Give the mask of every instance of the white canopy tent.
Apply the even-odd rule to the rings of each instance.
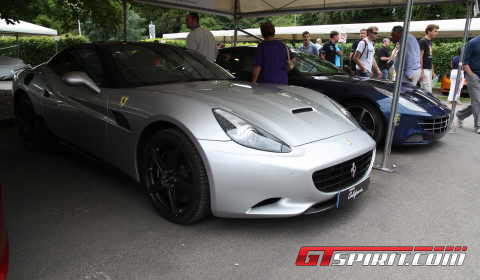
[[[5,20],[0,19],[0,35],[7,36],[16,36],[16,45],[12,46],[11,47],[17,47],[17,58],[19,58],[19,49],[18,36],[56,36],[58,31],[37,25],[27,22],[21,21],[15,24],[7,24]]]
[[[282,40],[291,40],[298,41],[302,40],[302,33],[307,30],[313,39],[320,38],[325,41],[329,39],[329,35],[332,30],[347,34],[347,39],[359,39],[359,31],[370,26],[376,26],[379,30],[378,38],[390,37],[390,33],[393,27],[399,25],[403,26],[403,22],[387,22],[383,23],[366,23],[346,24],[324,25],[300,26],[280,27],[276,27],[276,38]],[[465,24],[465,19],[452,19],[448,20],[424,21],[411,21],[409,33],[418,38],[423,38],[425,35],[425,29],[428,24],[437,24],[440,28],[437,38],[462,38],[464,34]],[[234,30],[220,30],[218,31],[212,31],[216,41],[227,42],[231,41],[234,35]],[[468,37],[475,37],[480,35],[480,18],[474,18],[472,22]],[[164,34],[163,39],[187,40],[188,32],[181,33],[176,33]],[[237,41],[257,41],[257,39],[241,32],[237,36]],[[249,33],[261,37],[260,28],[254,29],[244,29]]]
[[[406,6],[408,0],[311,0],[203,0],[199,1],[187,0],[133,0],[131,1],[178,9],[190,11],[234,17],[236,15],[245,18],[250,18],[286,14],[295,14],[321,12],[344,10],[378,8],[382,8]],[[468,0],[415,0],[415,5],[419,5],[444,4],[451,4],[466,3]]]
[[[20,21],[21,22],[14,25],[10,24],[8,26],[5,20],[1,19],[0,22],[0,35],[7,35],[30,36],[57,36],[57,31],[52,29],[37,25],[28,22]]]

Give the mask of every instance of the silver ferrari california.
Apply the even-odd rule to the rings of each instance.
[[[375,152],[375,142],[359,128],[352,116],[338,103],[317,92],[302,87],[267,84],[256,84],[240,81],[212,61],[193,51],[177,47],[155,43],[86,43],[70,47],[60,52],[47,62],[32,69],[20,72],[14,77],[13,94],[15,118],[22,143],[27,150],[40,151],[50,140],[66,144],[115,166],[143,185],[151,201],[162,217],[174,223],[183,224],[194,222],[212,214],[219,217],[257,218],[262,217],[284,217],[314,213],[340,206],[354,199],[367,190]]]

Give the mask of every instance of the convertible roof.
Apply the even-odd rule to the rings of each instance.
[[[302,26],[276,27],[275,38],[283,40],[302,40],[302,33],[308,30],[312,38],[321,38],[325,40],[330,39],[329,35],[332,30],[347,34],[347,39],[359,39],[359,31],[370,26],[376,26],[379,30],[378,38],[390,38],[390,33],[393,27],[398,25],[403,26],[403,22],[386,22],[382,23],[364,23],[346,24],[324,25]],[[452,20],[420,21],[411,21],[410,26],[409,33],[413,35],[417,38],[423,38],[425,35],[425,29],[428,24],[436,24],[440,26],[437,38],[463,38],[465,27],[465,19],[450,19]],[[229,42],[234,34],[234,30],[221,30],[212,32],[217,41]],[[472,19],[469,37],[475,37],[480,35],[480,18]],[[170,39],[185,40],[189,32],[177,33],[164,34],[164,39]],[[258,40],[242,32],[238,32],[237,41],[258,41]],[[244,29],[249,33],[261,37],[261,33],[258,27],[253,29]]]
[[[407,1],[403,0],[305,0],[199,0],[133,0],[131,1],[178,9],[218,15],[229,16],[239,15],[243,18],[248,18],[287,14],[296,14],[357,9],[382,8],[405,6]],[[449,4],[467,3],[467,0],[415,0],[414,5]]]
[[[28,36],[57,36],[57,31],[52,29],[41,26],[24,21],[20,21],[20,23],[12,24],[7,25],[6,21],[4,19],[0,19],[0,35],[9,35]]]

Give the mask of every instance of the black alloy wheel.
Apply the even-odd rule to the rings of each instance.
[[[384,140],[385,128],[385,122],[381,113],[375,106],[367,102],[363,101],[353,101],[346,104],[345,107],[351,114],[355,119],[362,129],[370,135],[374,139],[377,144],[382,142]]]
[[[42,130],[42,124],[40,118],[36,115],[32,104],[27,94],[22,94],[18,99],[15,106],[15,119],[17,128],[19,132],[20,138],[23,145],[27,150],[32,151],[40,151],[44,149],[46,141],[46,138]]]
[[[181,224],[191,223],[204,218],[211,214],[209,185],[205,168],[202,160],[196,148],[188,136],[178,129],[167,129],[157,133],[150,139],[145,148],[143,156],[142,172],[143,182],[149,197],[151,201],[162,217],[174,223]]]

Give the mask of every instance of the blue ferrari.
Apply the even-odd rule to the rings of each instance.
[[[353,116],[362,128],[378,143],[382,142],[385,138],[390,114],[394,87],[394,82],[391,81],[352,76],[318,57],[304,52],[293,50],[296,58],[295,68],[288,73],[289,85],[305,87],[324,94],[343,105]],[[451,115],[450,109],[435,96],[421,88],[407,84],[402,84],[392,144],[397,145],[416,145],[427,144],[444,137],[447,133]],[[251,82],[253,67],[253,63],[256,47],[233,47],[220,49],[216,62],[239,79]]]

